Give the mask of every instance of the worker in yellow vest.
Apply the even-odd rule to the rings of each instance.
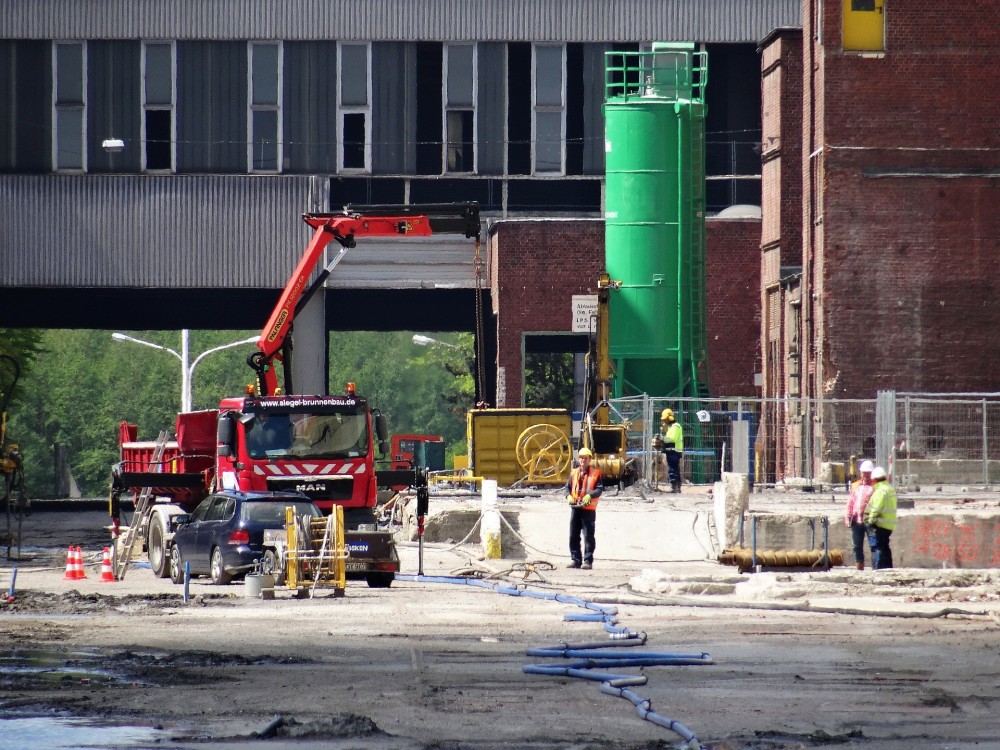
[[[889,540],[897,522],[897,498],[895,490],[887,480],[885,468],[877,466],[873,469],[871,477],[874,484],[874,489],[865,510],[865,515],[874,569],[888,569],[893,567],[893,563]]]
[[[674,413],[669,407],[661,412],[661,434],[654,439],[654,448],[666,455],[667,471],[672,493],[679,493],[681,489],[681,460],[683,456],[683,428],[676,420]]]

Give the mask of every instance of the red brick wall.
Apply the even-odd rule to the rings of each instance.
[[[494,312],[497,317],[497,367],[504,369],[506,398],[497,397],[497,406],[520,407],[523,390],[521,350],[523,331],[569,331],[571,327],[571,295],[596,293],[596,283],[604,265],[604,220],[546,220],[501,221],[494,225],[491,236],[492,290]]]
[[[710,219],[706,223],[706,280],[709,393],[715,397],[758,396],[760,391],[754,385],[754,373],[760,371],[759,343],[761,326],[760,287],[760,255],[761,221],[757,219]]]
[[[1000,273],[1000,183],[1000,25],[995,4],[970,0],[946,4],[914,0],[887,8],[885,56],[869,57],[840,51],[840,4],[825,3],[822,60],[823,208],[815,289],[823,308],[818,320],[820,381],[829,396],[872,397],[878,389],[937,391],[991,391],[1000,389],[1000,348],[994,344],[1000,321]]]
[[[596,293],[596,282],[604,266],[604,222],[599,220],[545,220],[498,221],[491,231],[490,244],[493,311],[497,318],[497,367],[505,369],[506,399],[497,398],[497,406],[520,406],[523,389],[521,351],[523,331],[568,332],[571,326],[571,295]],[[759,220],[708,220],[706,228],[706,276],[708,327],[709,378],[712,395],[752,397],[759,331]]]
[[[798,392],[799,384],[789,384],[787,330],[784,312],[787,308],[784,289],[780,286],[782,267],[802,265],[802,178],[803,70],[802,31],[797,29],[780,29],[762,43],[762,240],[760,304],[761,316],[761,370],[763,380],[762,395],[771,399]]]
[[[801,171],[802,147],[802,55],[801,30],[783,29],[774,33],[762,50],[762,247],[780,246],[781,265],[797,265],[801,263],[802,187]]]

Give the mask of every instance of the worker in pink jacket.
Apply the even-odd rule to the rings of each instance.
[[[874,484],[872,477],[874,466],[871,460],[864,460],[859,467],[860,477],[852,485],[845,513],[845,523],[851,531],[854,555],[857,569],[863,571],[865,567],[864,556],[864,548],[867,537],[867,530],[865,520],[865,511],[874,490]]]

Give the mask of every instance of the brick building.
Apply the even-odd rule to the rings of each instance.
[[[600,220],[544,220],[504,220],[494,225],[490,238],[490,246],[493,311],[497,327],[498,406],[521,406],[523,395],[523,359],[525,352],[586,352],[587,336],[571,333],[572,295],[595,294],[597,278],[604,269],[604,222]],[[758,251],[760,232],[760,219],[709,218],[706,222],[706,275],[708,366],[710,393],[717,397],[758,396],[752,374],[758,371],[756,335],[760,327],[757,302],[759,291]]]
[[[947,5],[920,1],[894,4],[889,0],[826,2],[804,0],[801,32],[778,29],[762,42],[763,119],[762,352],[765,396],[807,396],[804,413],[788,420],[792,432],[813,421],[809,410],[828,398],[872,398],[881,389],[948,392],[1000,391],[1000,353],[989,344],[1000,321],[997,262],[1000,239],[1000,132],[997,128],[1000,101],[992,94],[1000,84],[1000,31],[994,5],[970,0]],[[801,443],[805,436],[792,434],[787,444]],[[796,209],[798,183],[801,187],[801,207]]]

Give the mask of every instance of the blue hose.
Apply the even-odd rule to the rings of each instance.
[[[681,737],[691,749],[701,748],[701,743],[689,729],[677,721],[651,711],[651,702],[625,688],[647,684],[646,675],[617,674],[593,671],[597,668],[641,667],[668,665],[710,665],[714,663],[708,653],[634,652],[619,650],[621,646],[632,647],[646,645],[647,634],[616,626],[617,608],[597,604],[572,596],[542,592],[471,578],[396,574],[395,581],[459,584],[492,589],[499,593],[547,600],[570,604],[589,610],[586,614],[576,613],[564,614],[563,621],[601,622],[609,636],[607,641],[572,644],[562,643],[555,646],[527,649],[527,656],[572,658],[584,660],[560,666],[525,665],[522,670],[527,674],[577,678],[601,683],[602,693],[626,699],[633,703],[640,718],[672,731]]]

